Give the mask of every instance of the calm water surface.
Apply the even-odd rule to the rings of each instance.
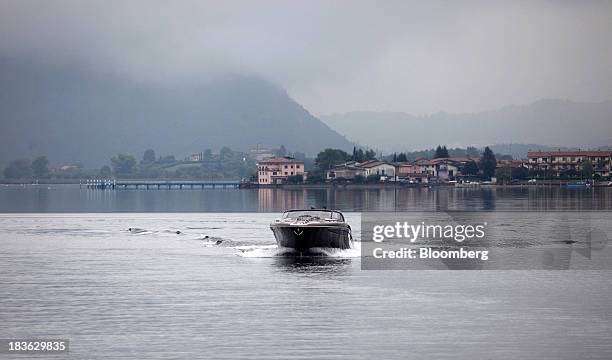
[[[134,190],[95,190],[79,189],[78,185],[0,185],[0,212],[240,212],[276,212],[291,208],[299,208],[313,206],[327,206],[331,208],[348,211],[474,210],[612,210],[612,188],[570,189],[563,187],[509,187],[455,188],[451,187],[355,190],[339,189],[236,189]]]
[[[0,287],[0,337],[51,337],[70,338],[71,359],[192,358],[330,359],[413,358],[471,359],[478,358],[513,359],[545,359],[612,358],[612,283],[610,271],[362,271],[358,249],[333,252],[322,258],[299,259],[276,256],[273,238],[268,226],[274,211],[306,204],[326,205],[347,210],[432,209],[611,209],[611,196],[608,189],[574,192],[561,189],[463,189],[347,192],[343,191],[216,190],[83,192],[73,187],[31,188],[8,187],[0,190]],[[347,212],[347,217],[359,238],[359,212]],[[110,213],[114,211],[137,211],[128,213]]]

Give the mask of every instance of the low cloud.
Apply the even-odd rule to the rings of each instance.
[[[429,113],[439,111],[475,111],[551,97],[591,101],[612,99],[612,45],[610,41],[612,2],[433,2],[317,1],[299,2],[277,1],[232,2],[180,1],[5,1],[0,2],[0,55],[26,57],[49,63],[75,63],[102,72],[117,73],[135,80],[173,86],[186,81],[199,81],[223,72],[257,74],[278,83],[315,114],[361,110],[378,110]]]

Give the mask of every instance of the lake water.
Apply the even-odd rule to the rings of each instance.
[[[234,189],[134,190],[95,190],[79,189],[78,185],[0,185],[0,212],[278,212],[286,209],[321,206],[347,211],[482,210],[608,210],[612,209],[612,188],[574,189],[563,187],[509,187],[455,188],[451,187],[354,190],[341,189],[246,189],[240,190]]]
[[[609,189],[573,190],[561,188],[519,189],[419,189],[367,191],[328,190],[166,190],[90,191],[67,186],[35,187],[5,187],[0,190],[0,338],[46,337],[70,339],[70,359],[194,358],[327,359],[415,358],[462,359],[486,358],[503,359],[545,359],[612,358],[612,280],[610,271],[361,271],[358,243],[355,249],[328,252],[327,256],[302,259],[278,256],[268,224],[282,208],[312,205],[342,208],[359,239],[359,211],[366,210],[466,209],[471,210],[611,210],[612,196]]]

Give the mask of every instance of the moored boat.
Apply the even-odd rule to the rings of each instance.
[[[588,181],[583,181],[579,182],[569,183],[567,185],[568,188],[587,188],[592,186],[592,182]]]
[[[460,181],[462,182],[457,182],[455,183],[455,187],[458,188],[479,187],[480,185],[480,183],[475,181]]]

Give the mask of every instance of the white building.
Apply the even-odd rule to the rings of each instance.
[[[388,177],[395,177],[395,167],[393,164],[376,160],[372,160],[361,163],[356,166],[365,170],[365,176],[376,175]]]

